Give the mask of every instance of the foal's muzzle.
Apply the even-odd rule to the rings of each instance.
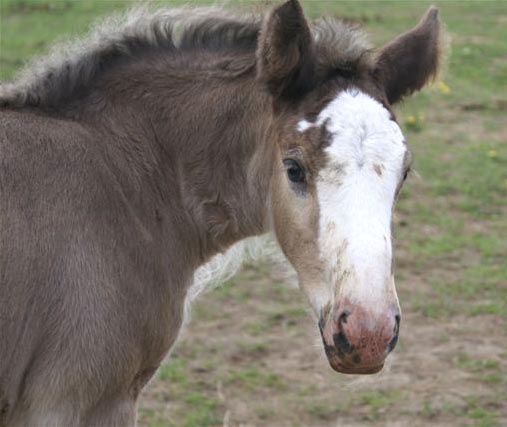
[[[397,343],[400,325],[400,314],[398,309],[388,309],[380,313],[374,313],[356,305],[343,301],[334,311],[327,316],[327,320],[323,317],[318,321],[327,357],[332,368],[338,372],[350,374],[371,374],[379,372],[382,368],[388,354],[393,350]]]

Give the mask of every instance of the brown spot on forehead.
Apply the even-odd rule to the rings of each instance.
[[[329,118],[325,121],[319,126],[313,126],[306,131],[307,137],[308,142],[313,146],[312,148],[316,150],[321,150],[325,148],[331,144],[332,140],[332,136],[328,130]]]
[[[384,168],[384,166],[376,163],[376,164],[373,165],[373,168],[376,174],[380,177],[382,177],[383,172]]]
[[[327,128],[327,121],[320,125],[314,124],[303,132],[298,130],[298,125],[301,120],[305,120],[302,116],[291,118],[287,125],[285,134],[281,135],[281,146],[282,156],[286,158],[290,157],[299,160],[308,172],[316,177],[319,172],[327,163],[327,156],[324,149],[332,143],[332,137]]]
[[[341,163],[334,161],[330,161],[328,160],[325,166],[320,169],[319,174],[320,179],[329,184],[333,184],[337,186],[341,185],[343,180],[343,175],[345,174],[345,170],[347,166],[346,162]]]

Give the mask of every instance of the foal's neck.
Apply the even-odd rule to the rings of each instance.
[[[217,76],[206,73],[189,71],[186,76],[157,71],[121,76],[108,82],[109,98],[116,116],[115,126],[123,126],[125,135],[129,135],[126,149],[139,152],[139,141],[147,144],[146,150],[157,155],[158,176],[168,181],[157,184],[173,199],[179,194],[178,219],[173,226],[184,218],[191,222],[199,241],[199,264],[241,239],[266,232],[268,227],[269,197],[276,146],[267,138],[271,117],[271,106],[268,96],[260,90],[252,71],[239,76]],[[146,162],[146,154],[142,160]]]

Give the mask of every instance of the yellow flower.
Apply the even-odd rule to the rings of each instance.
[[[407,117],[406,123],[409,125],[415,125],[417,122],[417,118],[413,115],[411,115]]]
[[[492,149],[488,151],[488,156],[491,158],[496,158],[498,155],[497,151],[493,149]]]
[[[451,89],[450,88],[446,83],[442,81],[438,81],[437,85],[437,89],[444,95],[448,95],[451,93]]]

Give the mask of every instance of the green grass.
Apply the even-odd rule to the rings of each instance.
[[[465,353],[461,353],[463,354],[458,354],[456,362],[462,369],[467,370],[473,372],[485,372],[498,371],[500,367],[498,361],[490,359],[480,359],[474,358],[469,355]]]
[[[209,398],[205,393],[197,393],[193,392],[186,396],[184,401],[192,410],[184,414],[183,423],[183,427],[204,427],[221,425],[222,419],[219,401],[215,398]]]
[[[368,421],[376,421],[386,416],[386,413],[392,405],[403,400],[404,398],[403,393],[399,390],[373,390],[364,393],[358,397],[359,405],[365,407],[366,411],[364,414],[364,419]]]
[[[163,381],[167,381],[171,383],[177,383],[183,385],[187,385],[187,380],[186,365],[185,361],[177,357],[173,357],[167,364],[165,364],[159,369],[158,374],[159,378]]]
[[[273,373],[267,372],[263,369],[254,366],[238,370],[233,370],[227,375],[226,383],[232,383],[241,384],[241,387],[256,392],[266,388],[276,389],[282,391],[287,390],[287,385],[279,375]]]
[[[148,409],[141,407],[139,410],[139,417],[144,420],[149,427],[168,427],[167,420],[160,416],[156,411],[152,409]],[[174,426],[169,426],[172,427]]]
[[[470,397],[467,401],[467,405],[464,412],[461,415],[471,419],[472,421],[472,425],[476,427],[499,427],[500,425],[498,418],[496,415],[494,410],[490,409],[481,403],[481,399],[478,397]]]
[[[310,402],[305,405],[305,410],[313,417],[324,420],[328,420],[330,421],[334,419],[339,411],[339,408],[336,408],[326,403],[325,404],[318,402]]]

